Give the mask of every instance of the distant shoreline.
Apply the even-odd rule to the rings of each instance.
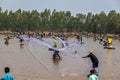
[[[3,30],[5,31],[0,31],[0,34],[6,34],[4,35],[8,34],[9,36],[9,34],[12,35],[14,33],[12,31],[8,30]],[[120,34],[104,34],[108,36],[109,35],[111,35],[111,37],[114,37],[112,38],[120,40]],[[77,34],[79,34],[76,32],[65,32],[66,35],[70,35],[73,36]],[[86,33],[84,34],[85,33],[80,33],[81,34],[86,36],[87,34],[87,37],[90,37],[94,35],[90,33]],[[36,31],[25,31],[25,33],[31,32],[29,33],[32,34]],[[48,31],[42,31],[46,34],[51,33]],[[51,32],[54,33],[63,33],[61,32]],[[95,35],[99,35],[101,34],[97,34]],[[39,30],[38,32],[40,32]]]

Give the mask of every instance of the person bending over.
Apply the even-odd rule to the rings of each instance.
[[[53,55],[53,59],[61,59],[60,54],[59,56],[59,51],[55,50]]]
[[[97,58],[92,52],[91,50],[90,53],[90,54],[86,56],[85,56],[81,58],[85,58],[89,57],[91,59],[92,63],[93,70],[97,71],[96,70],[95,68],[99,68],[98,67],[99,62]]]

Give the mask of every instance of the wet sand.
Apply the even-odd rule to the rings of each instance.
[[[14,39],[10,39],[10,43],[9,45],[5,45],[4,42],[4,36],[0,36],[0,75],[1,77],[4,73],[4,68],[5,66],[9,66],[11,69],[11,73],[14,75],[15,79],[16,80],[88,80],[88,78],[86,76],[90,67],[90,62],[87,61],[90,59],[83,59],[80,57],[87,55],[87,53],[89,50],[93,50],[94,54],[98,57],[99,61],[99,67],[98,72],[99,70],[99,76],[100,80],[119,80],[120,78],[120,74],[119,70],[120,66],[120,42],[117,40],[113,40],[113,45],[116,49],[115,50],[111,50],[103,49],[103,46],[99,44],[98,40],[97,42],[95,42],[91,39],[93,38],[83,38],[83,41],[86,43],[81,46],[73,46],[69,48],[68,47],[65,51],[61,51],[60,54],[62,56],[62,60],[57,63],[53,63],[52,56],[53,52],[52,51],[48,51],[48,47],[38,44],[30,42],[25,42],[25,45],[22,47],[20,47],[19,39],[15,38]],[[67,41],[77,41],[73,38],[71,38]],[[77,54],[74,54],[75,49],[77,52]],[[43,39],[47,41],[49,39]]]

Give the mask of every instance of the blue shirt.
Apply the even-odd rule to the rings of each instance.
[[[7,73],[1,78],[0,79],[1,80],[14,80],[14,76],[12,74],[8,73]]]

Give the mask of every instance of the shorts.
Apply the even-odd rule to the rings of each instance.
[[[57,45],[54,45],[54,47],[57,47]]]
[[[97,61],[93,63],[93,68],[99,67],[98,66],[98,61]]]

